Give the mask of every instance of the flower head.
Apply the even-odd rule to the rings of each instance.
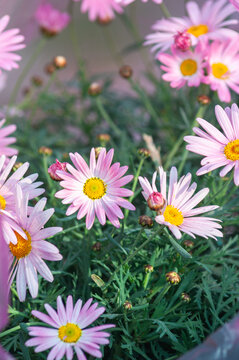
[[[8,135],[12,134],[16,129],[16,125],[10,125],[3,127],[4,124],[6,120],[4,119],[0,121],[0,156],[3,155],[7,156],[5,157],[10,157],[17,154],[18,152],[17,150],[9,147],[8,146],[16,141],[16,138],[14,137],[8,137]]]
[[[234,168],[234,182],[236,186],[239,186],[239,110],[236,104],[233,104],[231,108],[226,108],[225,110],[220,106],[218,104],[215,108],[215,112],[217,120],[223,131],[222,132],[205,120],[200,118],[197,119],[198,122],[205,131],[202,130],[196,127],[192,129],[197,136],[187,136],[183,139],[190,145],[186,146],[187,150],[204,156],[204,158],[201,162],[202,167],[197,171],[197,175],[202,175],[223,166],[223,168],[220,173],[220,177],[224,177],[228,172]]]
[[[63,229],[59,227],[44,227],[45,224],[54,213],[54,209],[43,210],[46,203],[46,198],[41,199],[32,209],[29,216],[28,213],[28,199],[29,201],[28,193],[24,193],[19,185],[17,185],[15,211],[15,218],[18,225],[26,235],[26,239],[24,238],[16,231],[15,232],[17,239],[17,244],[10,243],[9,247],[12,257],[12,262],[14,262],[14,271],[11,280],[12,281],[16,273],[16,282],[18,295],[20,301],[24,301],[26,296],[26,285],[28,285],[29,291],[34,299],[38,293],[38,284],[37,273],[38,271],[45,280],[52,282],[53,280],[53,276],[50,270],[43,260],[57,261],[63,259],[62,258],[57,247],[50,243],[43,240],[56,234]]]
[[[73,308],[73,300],[71,295],[67,297],[66,305],[65,307],[60,296],[57,296],[57,313],[49,304],[45,304],[45,308],[48,313],[48,315],[35,310],[31,314],[52,327],[41,327],[31,326],[28,328],[30,336],[34,337],[26,342],[26,346],[36,346],[35,352],[41,352],[50,348],[52,348],[48,356],[48,359],[56,359],[61,360],[66,355],[67,359],[73,359],[73,350],[74,350],[79,360],[87,360],[83,352],[86,352],[96,358],[101,358],[102,356],[99,345],[108,344],[110,340],[106,339],[111,335],[107,332],[101,331],[116,326],[112,324],[103,325],[87,328],[92,323],[105,312],[105,308],[101,307],[97,308],[98,303],[91,304],[93,299],[89,299],[82,307],[82,300],[79,299]]]
[[[239,0],[229,0],[234,6],[239,12]]]
[[[117,2],[124,5],[128,5],[135,1],[136,0],[114,0]],[[164,1],[162,0],[152,0],[153,2],[157,4],[160,4]],[[140,0],[145,3],[149,1],[147,0]]]
[[[69,14],[65,12],[63,13],[58,10],[55,8],[49,3],[46,2],[41,4],[40,5],[37,9],[35,14],[35,18],[40,27],[45,34],[49,36],[57,35],[59,33],[66,27],[67,27],[70,21],[70,16]]]
[[[172,17],[168,19],[163,19],[156,22],[153,26],[154,33],[147,35],[145,45],[153,45],[152,50],[162,52],[168,49],[173,45],[176,35],[180,32],[187,31],[191,36],[192,45],[196,45],[199,40],[213,40],[218,39],[223,40],[239,36],[236,31],[224,27],[226,26],[236,24],[238,20],[232,19],[228,20],[227,17],[235,12],[232,5],[228,4],[228,0],[207,0],[201,8],[199,6],[195,1],[189,1],[186,5],[188,16],[182,18],[176,17]]]
[[[177,49],[183,51],[188,51],[190,49],[191,45],[191,37],[189,33],[186,30],[182,32],[178,32],[174,37],[174,44],[176,48]]]
[[[65,171],[66,171],[66,167],[67,163],[65,162],[62,163],[56,159],[56,163],[54,163],[48,168],[48,172],[50,176],[53,180],[58,181],[62,180],[61,177],[59,177],[56,173],[56,171],[60,170]]]
[[[94,147],[92,148],[90,156],[90,168],[86,163],[82,156],[77,153],[73,154],[71,152],[70,157],[76,168],[67,163],[67,169],[69,173],[57,171],[57,174],[64,180],[59,183],[64,189],[56,193],[56,197],[62,199],[64,204],[71,204],[66,213],[67,216],[73,214],[78,210],[77,219],[82,219],[86,214],[86,225],[87,229],[91,228],[94,222],[95,214],[103,226],[106,222],[106,216],[115,227],[119,227],[120,225],[118,218],[122,219],[124,216],[120,208],[121,207],[131,210],[135,210],[135,207],[128,201],[122,198],[133,195],[133,191],[121,187],[132,181],[133,175],[122,176],[126,173],[128,166],[120,167],[120,163],[114,163],[111,167],[114,151],[112,148],[107,154],[105,148],[102,149],[96,162]]]
[[[17,62],[22,59],[21,58],[20,56],[14,53],[16,51],[21,49],[25,47],[23,43],[24,37],[21,35],[19,35],[19,29],[13,29],[4,31],[7,26],[9,22],[10,18],[7,14],[1,18],[0,19],[0,77],[1,75],[1,69],[9,71],[15,68],[19,68]]]
[[[115,0],[81,0],[81,12],[84,13],[88,12],[89,19],[90,21],[94,21],[98,19],[102,21],[108,20],[112,20],[115,17],[114,12],[121,13],[123,12],[123,9],[121,4],[120,4]],[[80,1],[78,0],[73,0],[76,1]]]

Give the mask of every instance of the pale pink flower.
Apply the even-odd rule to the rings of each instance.
[[[221,101],[227,102],[231,102],[231,97],[229,89],[230,88],[237,93],[239,93],[239,65],[238,67],[239,59],[239,35],[238,37],[229,41],[220,42],[218,41],[213,42],[209,47],[207,56],[208,60],[208,75],[205,82],[209,84],[212,90],[218,92],[218,96]]]
[[[75,352],[78,360],[88,360],[83,352],[86,352],[95,358],[102,358],[102,354],[100,350],[100,345],[105,345],[109,343],[108,337],[110,337],[110,333],[102,331],[116,326],[113,324],[109,324],[86,328],[105,312],[105,307],[98,307],[98,302],[91,305],[92,301],[92,297],[82,307],[82,300],[79,299],[73,308],[73,301],[72,296],[67,296],[66,306],[64,306],[61,296],[57,296],[57,312],[48,304],[44,305],[48,315],[35,310],[34,309],[31,314],[52,327],[46,327],[32,326],[28,327],[29,335],[34,337],[25,343],[26,346],[36,346],[35,352],[40,353],[50,348],[52,348],[48,355],[47,360],[52,360],[56,359],[61,360],[65,355],[67,360],[72,360]]]
[[[45,34],[52,36],[50,35],[55,35],[61,32],[64,28],[68,26],[69,23],[71,18],[69,14],[65,12],[61,12],[57,9],[53,7],[50,3],[44,2],[37,9],[35,14],[35,18],[40,27]]]
[[[187,31],[191,36],[192,44],[193,46],[197,44],[198,40],[213,40],[217,39],[222,40],[239,36],[236,31],[224,27],[238,23],[238,21],[234,19],[227,19],[230,15],[234,13],[235,11],[232,5],[228,3],[228,0],[207,0],[201,8],[196,2],[192,1],[187,2],[186,6],[188,17],[178,18],[180,17],[172,17],[168,19],[163,19],[156,22],[153,26],[154,33],[147,36],[146,39],[145,45],[153,45],[152,50],[162,52],[168,49],[173,45],[175,36],[179,32]]]
[[[56,172],[57,171],[59,170],[66,171],[66,167],[67,163],[65,162],[62,163],[56,159],[56,163],[54,163],[48,168],[48,172],[50,176],[53,180],[58,181],[62,180],[62,178],[57,175]]]
[[[180,88],[186,84],[190,87],[198,87],[205,77],[204,74],[204,66],[205,68],[204,59],[204,51],[202,51],[201,44],[198,44],[194,51],[190,51],[184,52],[176,50],[172,46],[172,55],[166,53],[162,53],[158,55],[158,60],[165,64],[161,66],[162,71],[163,70],[167,72],[161,76],[166,81],[170,82],[170,86],[174,88]]]
[[[205,120],[200,118],[197,118],[198,123],[203,127],[204,131],[196,127],[192,129],[197,136],[187,136],[183,139],[190,145],[186,146],[187,150],[204,156],[204,158],[201,162],[202,167],[197,171],[197,175],[202,175],[223,166],[224,168],[220,171],[220,176],[224,177],[228,172],[234,168],[234,182],[236,186],[239,186],[239,110],[236,104],[232,104],[231,110],[228,106],[224,111],[222,107],[218,105],[215,108],[215,112],[217,120],[223,131],[222,132]]]
[[[0,77],[1,75],[1,69],[9,71],[15,68],[19,68],[17,62],[21,60],[20,56],[14,53],[16,51],[21,49],[25,47],[25,44],[23,44],[24,38],[22,35],[19,35],[19,29],[13,29],[4,31],[8,24],[10,19],[10,18],[7,14],[0,19]]]
[[[87,229],[91,228],[94,222],[96,216],[103,226],[106,222],[106,216],[115,227],[121,227],[118,218],[123,219],[124,215],[119,206],[135,211],[135,207],[128,201],[122,198],[133,195],[133,191],[121,187],[132,181],[133,175],[123,176],[129,168],[126,166],[120,167],[120,163],[115,163],[111,166],[114,152],[113,148],[106,153],[105,147],[101,150],[96,163],[95,150],[93,147],[90,156],[90,168],[86,163],[82,156],[77,153],[73,154],[71,152],[70,157],[76,169],[69,164],[67,166],[68,173],[61,171],[57,171],[57,174],[64,180],[59,183],[64,189],[57,192],[55,196],[63,200],[62,204],[71,204],[65,214],[68,216],[78,211],[77,219],[82,219],[86,214],[86,225]]]
[[[88,12],[88,16],[90,21],[94,21],[98,19],[103,21],[106,20],[110,20],[114,18],[115,17],[114,12],[121,13],[123,13],[123,9],[121,5],[115,0],[81,0],[81,7],[81,12],[84,13]],[[80,0],[73,0],[76,1],[80,1]]]
[[[62,259],[62,257],[57,247],[50,243],[44,240],[49,237],[53,236],[63,229],[60,227],[44,227],[47,222],[54,213],[54,209],[43,210],[46,204],[46,197],[37,202],[28,216],[28,202],[29,200],[28,193],[24,193],[19,185],[17,185],[15,207],[15,221],[25,234],[27,239],[23,238],[18,232],[14,232],[17,238],[17,244],[10,243],[9,246],[11,252],[12,264],[13,265],[12,269],[11,282],[16,275],[16,284],[18,296],[20,301],[25,301],[26,295],[26,286],[28,285],[29,290],[32,297],[35,298],[38,293],[38,282],[37,271],[45,279],[51,283],[53,280],[53,275],[43,259],[53,261],[58,261]]]
[[[156,216],[155,220],[162,225],[168,226],[171,231],[177,239],[181,238],[183,232],[195,238],[195,235],[201,236],[205,238],[211,237],[216,239],[216,237],[222,237],[222,233],[218,230],[222,227],[216,222],[220,220],[208,217],[195,216],[206,212],[215,210],[219,207],[215,205],[196,208],[195,207],[198,203],[202,201],[209,191],[208,187],[203,189],[193,196],[197,187],[196,182],[190,185],[192,177],[190,173],[182,177],[178,180],[176,167],[171,167],[168,191],[166,190],[167,186],[166,173],[161,166],[159,167],[160,181],[160,192],[167,201],[164,208],[161,210],[160,215]]]
[[[3,155],[7,156],[5,157],[10,157],[17,154],[18,152],[17,150],[9,147],[9,145],[16,142],[16,138],[14,137],[9,137],[7,136],[16,131],[16,125],[10,125],[3,127],[4,124],[6,120],[4,119],[0,121],[0,156]]]
[[[239,0],[229,0],[234,6],[239,12]]]
[[[128,5],[135,1],[136,0],[115,0],[116,2],[124,5]],[[153,2],[157,4],[160,4],[164,1],[162,0],[152,0]],[[140,0],[145,3],[149,1],[147,0]]]

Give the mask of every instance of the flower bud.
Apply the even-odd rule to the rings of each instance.
[[[133,74],[133,70],[132,70],[131,66],[127,65],[124,65],[120,68],[119,73],[122,78],[128,79],[131,78]]]
[[[55,65],[52,63],[48,63],[50,64],[46,64],[44,68],[46,74],[50,75],[54,73],[56,69]]]
[[[205,105],[210,104],[211,100],[207,95],[199,95],[197,98],[198,102],[202,105]]]
[[[144,156],[145,157],[149,157],[150,155],[150,151],[148,149],[144,148],[140,148],[139,150],[138,148],[138,152],[139,154]]]
[[[152,273],[154,270],[153,266],[149,264],[148,264],[144,266],[145,272],[148,273]]]
[[[104,147],[96,147],[95,149],[94,147],[96,160],[98,159],[100,153],[103,148]]]
[[[52,155],[52,149],[48,147],[44,146],[43,146],[41,147],[40,147],[38,151],[40,154],[47,155]]]
[[[16,162],[13,167],[13,170],[14,172],[24,164],[21,162]]]
[[[194,247],[194,242],[190,240],[185,240],[183,243],[185,247],[190,248],[190,249]]]
[[[181,296],[181,298],[184,302],[189,303],[191,300],[190,296],[186,293],[182,293]]]
[[[40,29],[40,30],[42,34],[43,35],[48,38],[50,38],[55,36],[59,33],[57,31],[49,29],[46,27],[41,26]]]
[[[97,134],[97,139],[102,143],[100,144],[105,144],[109,142],[111,138],[110,135],[106,134],[99,134],[98,136]]]
[[[112,22],[112,18],[109,16],[107,16],[103,18],[99,17],[97,19],[98,24],[101,25],[107,25],[111,23]]]
[[[143,215],[139,217],[139,224],[143,227],[151,228],[153,225],[153,221],[151,217],[150,219],[150,217],[146,215]]]
[[[125,301],[125,303],[123,305],[126,310],[131,310],[132,309],[132,305],[131,302],[127,301]]]
[[[166,273],[166,280],[170,283],[174,285],[177,285],[181,280],[181,278],[177,272],[173,271]]]
[[[27,96],[31,94],[31,89],[29,87],[25,87],[22,92],[24,96]]]
[[[56,163],[54,163],[48,168],[48,172],[51,178],[56,181],[60,181],[63,179],[58,175],[57,175],[56,171],[67,171],[66,168],[67,163],[66,162],[62,163],[57,160],[59,159],[56,159]]]
[[[149,197],[147,201],[147,203],[150,209],[154,211],[158,211],[162,209],[164,207],[165,203],[165,199],[164,199],[162,194],[158,192],[153,192]]]
[[[33,85],[36,85],[34,86],[39,87],[43,85],[43,81],[41,77],[37,76],[33,76],[31,80]]]
[[[175,47],[179,50],[183,51],[184,52],[190,49],[191,45],[191,38],[189,33],[186,30],[182,32],[178,32],[174,37],[174,41]]]
[[[66,67],[67,66],[67,62],[65,57],[63,56],[56,56],[53,61],[53,63],[57,69],[61,69]]]
[[[96,243],[92,245],[92,250],[96,252],[96,251],[100,251],[101,249],[101,243],[100,242],[96,242]]]
[[[99,83],[95,82],[94,82],[89,86],[88,90],[88,94],[92,96],[96,96],[100,94],[101,94],[102,90],[102,89]]]

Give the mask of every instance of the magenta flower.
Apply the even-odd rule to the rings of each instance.
[[[0,156],[3,155],[7,156],[5,157],[10,157],[17,154],[18,152],[17,150],[9,147],[8,146],[16,141],[16,138],[14,137],[9,137],[7,136],[16,131],[16,125],[10,125],[3,127],[4,124],[6,120],[4,119],[0,121]]]
[[[9,71],[15,68],[19,68],[17,62],[21,60],[20,56],[14,53],[16,51],[21,49],[25,47],[25,44],[23,44],[24,37],[21,35],[19,35],[19,29],[13,29],[4,31],[7,26],[9,22],[10,18],[7,14],[1,18],[0,19],[0,77],[1,75],[1,69]]]
[[[102,356],[99,345],[104,345],[109,343],[108,337],[111,335],[107,332],[101,331],[116,326],[112,324],[102,325],[94,327],[86,328],[105,312],[105,308],[101,307],[97,308],[98,302],[91,305],[92,299],[88,300],[82,308],[82,300],[78,300],[74,307],[72,297],[68,295],[65,308],[60,295],[57,298],[57,313],[49,304],[45,304],[45,308],[49,315],[33,310],[31,314],[52,327],[51,328],[47,327],[31,326],[28,328],[30,336],[34,337],[26,342],[26,346],[36,346],[35,352],[41,352],[46,350],[52,348],[48,355],[47,360],[52,360],[56,359],[61,360],[66,355],[67,360],[71,360],[74,356],[73,349],[77,356],[78,360],[87,360],[84,351],[96,358],[101,358]]]
[[[142,188],[143,189],[142,194],[146,201],[150,209],[154,211],[159,211],[163,208],[165,204],[165,200],[162,194],[163,193],[158,192],[156,185],[156,182],[157,172],[154,172],[152,180],[152,186],[146,177],[139,177],[139,181]]]
[[[57,171],[59,170],[66,171],[66,167],[67,163],[65,162],[62,163],[56,159],[56,163],[54,163],[48,168],[48,172],[50,176],[53,180],[58,181],[62,180],[62,178],[57,175],[56,172]]]
[[[82,219],[86,214],[86,226],[89,230],[93,225],[96,215],[99,221],[103,226],[106,222],[106,216],[115,227],[121,227],[118,218],[123,219],[124,215],[119,206],[135,211],[135,207],[128,201],[122,198],[133,195],[133,191],[121,187],[132,181],[133,175],[122,176],[126,173],[128,166],[120,167],[120,163],[114,163],[111,167],[114,151],[112,148],[107,154],[105,148],[101,150],[96,163],[95,150],[93,147],[90,156],[90,168],[86,163],[82,156],[77,153],[69,155],[76,169],[67,163],[67,169],[71,174],[61,171],[57,171],[57,174],[64,180],[59,183],[64,189],[57,192],[55,196],[63,200],[62,204],[71,204],[65,214],[68,216],[78,211],[77,219]]]
[[[52,6],[50,3],[44,2],[37,9],[35,14],[35,18],[37,22],[42,30],[46,35],[51,36],[55,35],[59,33],[66,27],[67,27],[71,19],[69,14],[65,12],[61,12]]]
[[[229,0],[234,6],[239,12],[239,0]]]
[[[239,186],[239,110],[236,104],[233,104],[231,109],[227,107],[224,111],[221,106],[217,105],[215,108],[215,112],[217,120],[223,131],[222,132],[205,120],[200,118],[196,119],[205,131],[202,130],[196,127],[193,130],[197,136],[186,136],[184,139],[188,144],[185,149],[204,156],[201,162],[202,167],[197,171],[197,175],[202,175],[223,166],[224,168],[220,171],[220,176],[223,177],[234,168],[234,182],[236,186]]]
[[[110,20],[114,18],[115,17],[114,12],[121,13],[123,12],[123,9],[121,5],[115,0],[80,0],[82,1],[81,6],[81,12],[84,13],[88,12],[89,19],[90,21],[94,21],[98,19],[103,21],[106,20]],[[76,1],[81,1],[79,0],[73,0]]]

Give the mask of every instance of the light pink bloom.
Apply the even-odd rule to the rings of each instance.
[[[14,137],[9,137],[7,136],[16,131],[16,125],[10,125],[3,127],[4,124],[6,120],[4,119],[0,121],[0,156],[3,155],[7,156],[5,157],[10,157],[17,154],[18,152],[17,150],[12,148],[8,147],[9,145],[16,142],[16,138]]]
[[[208,75],[206,79],[206,83],[208,83],[213,91],[217,91],[220,100],[226,102],[231,102],[231,97],[229,89],[230,88],[237,93],[239,93],[239,65],[238,67],[239,59],[239,36],[231,41],[226,41],[222,42],[216,41],[211,44],[208,50]]]
[[[198,40],[213,40],[217,39],[222,40],[239,36],[236,31],[224,27],[238,23],[238,21],[234,19],[227,19],[230,15],[234,13],[235,11],[232,5],[228,3],[228,0],[207,0],[201,8],[196,2],[192,1],[187,2],[186,6],[188,17],[178,18],[180,17],[172,17],[168,19],[163,19],[156,22],[153,26],[154,33],[147,36],[146,39],[145,45],[153,45],[152,51],[162,52],[170,48],[174,42],[174,38],[177,33],[180,32],[186,31],[191,34],[192,45],[197,44]]]
[[[7,26],[9,22],[10,18],[7,14],[1,18],[0,19],[0,77],[1,75],[1,69],[3,69],[9,71],[15,68],[19,68],[17,62],[21,60],[20,56],[14,53],[16,51],[21,49],[25,47],[25,44],[21,43],[24,41],[24,37],[21,35],[19,35],[19,29],[13,29],[4,31]]]
[[[229,0],[235,7],[239,12],[239,0]]]
[[[218,105],[215,108],[215,112],[217,120],[223,131],[223,133],[204,119],[198,118],[197,121],[205,131],[202,130],[196,127],[192,129],[197,136],[187,136],[183,139],[190,145],[186,146],[187,150],[204,156],[204,158],[201,162],[202,167],[197,171],[197,175],[202,175],[223,166],[224,168],[220,171],[220,176],[224,177],[228,172],[234,168],[234,182],[236,186],[239,186],[239,110],[236,104],[232,104],[231,110],[228,106],[224,111],[222,107]]]
[[[38,7],[36,12],[35,14],[35,18],[37,22],[43,31],[44,32],[48,35],[55,35],[61,32],[64,28],[68,26],[69,23],[71,18],[69,14],[65,12],[61,12],[52,6],[50,3],[44,2]]]
[[[171,167],[168,191],[166,190],[167,186],[166,173],[161,166],[159,167],[160,179],[160,191],[165,199],[167,199],[165,206],[162,210],[160,215],[156,216],[155,220],[162,225],[168,226],[171,231],[177,239],[181,238],[183,232],[195,238],[195,235],[201,236],[205,238],[211,237],[214,238],[223,236],[220,230],[221,226],[216,222],[220,220],[208,217],[201,217],[195,216],[203,213],[217,209],[219,207],[215,205],[196,208],[194,207],[203,200],[210,190],[206,187],[194,195],[197,185],[195,182],[190,185],[192,177],[190,173],[182,177],[178,180],[176,167]],[[155,180],[156,175],[154,175]]]
[[[135,1],[136,0],[115,0],[116,2],[124,5],[128,5]],[[152,0],[153,2],[157,4],[160,4],[164,1],[162,0]],[[149,1],[147,0],[140,0],[145,3]]]
[[[163,80],[170,82],[170,86],[174,88],[180,88],[186,84],[190,87],[198,87],[204,79],[204,51],[202,51],[201,44],[198,44],[195,49],[194,52],[190,51],[184,52],[176,50],[172,47],[172,55],[166,53],[162,53],[158,55],[158,60],[165,64],[161,66],[162,71],[163,69],[167,73],[162,75]]]
[[[98,19],[103,21],[106,20],[110,20],[114,18],[115,17],[114,12],[121,13],[123,13],[123,9],[121,5],[122,4],[117,3],[116,0],[81,0],[81,12],[84,13],[88,12],[89,19],[90,21],[94,21]],[[76,1],[80,1],[78,0],[73,0]]]
[[[48,355],[47,360],[52,360],[56,359],[61,360],[65,355],[67,360],[72,360],[75,352],[78,360],[87,360],[84,351],[96,358],[102,358],[102,354],[100,350],[100,345],[104,345],[109,343],[108,337],[111,335],[107,332],[101,331],[116,326],[112,324],[109,324],[86,328],[105,312],[105,308],[101,307],[97,308],[98,302],[91,305],[92,301],[92,297],[82,307],[82,300],[79,299],[73,308],[73,301],[72,296],[67,296],[66,307],[64,307],[61,296],[57,296],[57,312],[48,304],[44,305],[48,315],[35,310],[32,311],[32,315],[44,322],[52,327],[47,327],[31,326],[28,328],[30,336],[34,337],[26,342],[26,346],[36,346],[35,352],[41,352],[46,350],[52,348]]]
[[[59,171],[56,173],[64,180],[59,183],[64,189],[57,192],[55,196],[63,200],[62,204],[71,204],[65,214],[69,216],[78,210],[77,219],[82,219],[86,214],[86,226],[89,230],[93,225],[96,215],[99,221],[103,226],[106,222],[106,216],[115,227],[121,227],[118,218],[123,219],[124,215],[119,206],[135,211],[135,207],[128,201],[122,198],[133,195],[133,191],[121,187],[132,181],[133,175],[122,176],[126,173],[128,166],[120,167],[120,163],[114,163],[111,167],[114,151],[112,148],[107,154],[105,148],[101,150],[96,163],[95,150],[93,147],[90,155],[90,168],[86,163],[82,156],[77,153],[73,154],[71,152],[70,157],[76,169],[67,163],[67,169],[70,173]]]
[[[53,276],[50,270],[43,260],[58,261],[62,259],[62,257],[57,247],[43,239],[53,236],[63,229],[60,227],[44,227],[47,222],[54,213],[54,209],[43,210],[46,204],[46,198],[41,199],[34,207],[28,216],[28,193],[24,193],[19,185],[17,185],[15,209],[15,216],[16,222],[28,238],[26,239],[16,232],[15,233],[18,241],[16,245],[10,243],[9,246],[11,252],[12,266],[11,282],[16,275],[16,284],[18,296],[20,301],[25,301],[26,295],[26,286],[28,285],[29,290],[32,297],[35,298],[38,293],[38,282],[37,271],[45,279],[51,283],[53,280]]]
[[[56,172],[57,171],[59,170],[66,171],[66,167],[67,163],[65,162],[62,163],[56,159],[56,163],[54,163],[48,168],[48,172],[50,176],[53,180],[58,181],[62,180],[62,178],[57,175]]]

